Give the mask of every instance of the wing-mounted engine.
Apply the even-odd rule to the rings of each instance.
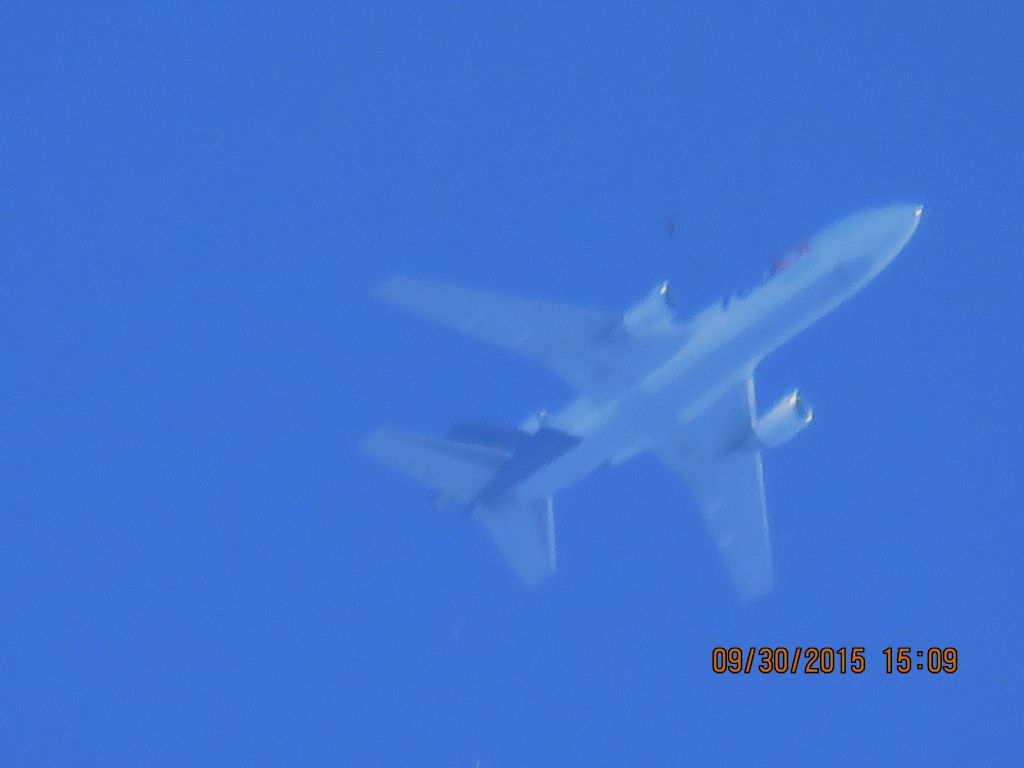
[[[813,409],[803,401],[798,391],[794,391],[780,401],[756,422],[755,433],[759,444],[764,447],[773,448],[788,442],[813,421]]]
[[[631,335],[641,336],[668,325],[672,322],[674,315],[675,302],[670,292],[668,282],[666,281],[656,287],[636,305],[623,314],[622,321],[622,328]]]

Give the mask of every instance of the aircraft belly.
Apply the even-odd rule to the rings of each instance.
[[[524,498],[544,498],[576,483],[604,465],[628,459],[677,428],[677,418],[687,421],[695,419],[733,387],[751,376],[759,361],[847,297],[859,277],[834,268],[825,271],[805,272],[801,278],[751,304],[740,298],[714,326],[709,326],[674,357],[621,397],[596,404],[583,397],[555,416],[547,423],[580,436],[580,442],[537,468],[528,467],[530,474],[514,484],[493,490]]]
[[[749,376],[762,359],[845,299],[853,287],[855,276],[845,274],[840,270],[830,269],[825,272],[813,273],[805,280],[789,286],[778,294],[764,296],[764,301],[745,305],[743,299],[714,326],[708,330],[645,380],[640,386],[648,397],[675,406],[675,411],[691,417],[700,413],[729,387]]]

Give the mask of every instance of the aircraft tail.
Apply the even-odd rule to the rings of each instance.
[[[556,553],[554,519],[552,497],[546,497],[523,503],[513,497],[479,509],[474,515],[481,521],[509,565],[524,585],[528,587],[539,585],[556,571]]]
[[[454,440],[440,439],[387,429],[381,429],[369,436],[362,444],[363,450],[377,460],[431,487],[447,499],[463,505],[470,505],[478,494],[507,460],[507,454],[499,449]]]
[[[502,448],[448,439],[439,439],[384,429],[373,433],[362,445],[364,452],[385,464],[433,488],[444,498],[471,508],[474,516],[481,522],[505,559],[524,585],[532,587],[554,573],[556,565],[553,507],[551,497],[523,501],[511,495],[482,502],[481,495],[513,460],[512,454]]]

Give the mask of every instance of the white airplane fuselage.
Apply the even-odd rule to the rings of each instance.
[[[608,463],[619,463],[679,431],[679,423],[696,418],[728,391],[751,377],[757,365],[770,353],[863,288],[889,264],[914,234],[922,215],[922,207],[899,205],[857,214],[835,224],[813,237],[784,269],[747,294],[707,308],[691,321],[692,332],[678,351],[626,389],[598,401],[585,395],[546,419],[544,424],[580,437],[579,443],[519,482],[509,493],[523,499],[549,497]],[[536,417],[523,424],[525,429],[537,429]],[[705,446],[709,452],[726,446]]]

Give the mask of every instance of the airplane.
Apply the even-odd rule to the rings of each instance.
[[[753,376],[758,364],[769,354],[862,289],[892,261],[914,235],[924,211],[921,205],[892,205],[855,214],[824,229],[773,264],[765,281],[743,294],[715,303],[685,322],[677,322],[668,282],[661,283],[624,313],[610,313],[500,295],[424,280],[396,276],[379,286],[377,296],[395,306],[539,362],[579,392],[578,398],[559,412],[534,414],[514,428],[461,423],[442,439],[385,429],[372,433],[361,445],[368,455],[433,488],[440,502],[455,504],[481,522],[520,581],[527,586],[539,585],[556,571],[553,495],[606,465],[618,465],[646,451],[652,454],[687,482],[739,596],[752,600],[773,590],[774,574],[764,486],[762,452],[788,442],[813,421],[813,411],[798,391],[792,391],[759,417]]]

